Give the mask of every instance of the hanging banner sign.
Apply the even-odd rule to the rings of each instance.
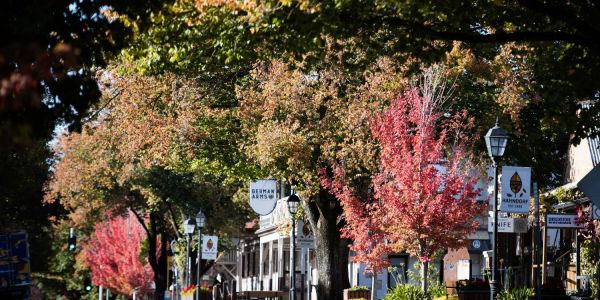
[[[526,167],[502,166],[501,191],[501,197],[500,210],[504,212],[525,213],[529,213],[530,203],[530,188],[531,168]]]
[[[571,214],[548,214],[546,217],[546,224],[548,228],[578,228],[582,227],[581,225],[576,223],[577,215]]]
[[[211,260],[216,260],[218,252],[218,237],[216,236],[203,236],[202,239],[202,259]]]
[[[301,220],[300,220],[296,222],[296,245],[301,248],[314,248],[314,237],[310,224],[305,222]]]
[[[528,230],[528,226],[527,219],[523,218],[498,218],[498,232],[503,233],[526,233]],[[494,224],[492,217],[488,217],[488,232],[493,232],[493,228]]]
[[[262,215],[267,215],[271,213],[274,209],[276,205],[277,201],[276,193],[277,191],[277,182],[274,180],[258,180],[258,181],[250,183],[250,190],[249,194],[250,198],[250,206],[257,214]]]

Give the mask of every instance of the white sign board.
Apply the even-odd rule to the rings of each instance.
[[[275,207],[277,202],[277,182],[274,180],[260,180],[255,182],[250,183],[250,205],[255,212],[260,215],[267,215],[271,213]]]
[[[530,187],[531,169],[527,167],[502,166],[501,191],[501,197],[500,210],[504,212],[529,213],[530,203]]]
[[[527,219],[523,218],[498,218],[498,232],[503,233],[527,233],[528,229]],[[488,217],[488,232],[493,232],[493,228],[494,224],[492,217]]]
[[[470,271],[471,266],[469,260],[458,260],[457,265],[457,280],[466,280],[470,279],[471,272]]]
[[[202,259],[211,260],[216,260],[218,252],[218,237],[216,236],[203,236],[202,239]]]
[[[576,221],[577,215],[571,214],[548,214],[546,217],[546,223],[547,227],[552,228],[580,228],[581,226],[577,224],[576,225]]]
[[[301,248],[314,248],[314,236],[310,224],[305,222],[301,220],[300,220],[296,222],[296,245]]]

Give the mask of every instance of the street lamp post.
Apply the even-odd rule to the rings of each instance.
[[[496,279],[496,270],[498,258],[497,253],[498,218],[498,184],[497,180],[498,176],[498,164],[504,153],[508,140],[508,136],[505,130],[499,127],[497,119],[495,126],[489,130],[485,136],[486,147],[492,160],[492,166],[494,169],[494,187],[493,210],[493,234],[492,238],[493,242],[493,249],[491,270],[490,291],[490,300],[494,300],[497,294],[497,289],[498,287]]]
[[[197,268],[196,287],[197,285],[196,294],[196,300],[200,300],[200,295],[201,273],[201,262],[202,242],[202,238],[201,233],[204,226],[205,220],[205,216],[204,214],[200,209],[196,216],[196,224],[198,228],[198,240],[197,263]]]
[[[186,272],[187,274],[185,278],[186,280],[185,284],[188,286],[191,284],[191,274],[190,242],[191,238],[196,226],[195,220],[193,219],[186,219],[184,222],[184,231],[186,235],[186,239],[187,243],[186,248]]]
[[[287,202],[288,209],[291,216],[292,222],[292,232],[290,244],[291,250],[291,255],[290,253],[291,258],[290,275],[290,295],[289,300],[296,300],[295,287],[295,266],[296,262],[295,255],[296,246],[295,241],[295,230],[296,225],[295,216],[298,210],[298,205],[299,207],[300,200],[297,195],[293,194],[288,197]]]

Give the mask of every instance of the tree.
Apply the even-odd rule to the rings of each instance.
[[[96,224],[94,235],[89,239],[84,251],[85,259],[92,275],[92,280],[95,285],[106,287],[120,294],[128,296],[136,289],[142,294],[150,291],[153,280],[153,273],[146,259],[140,262],[140,245],[146,237],[144,231],[135,218],[132,212],[126,216],[118,215],[109,217],[108,221]]]
[[[86,232],[90,232],[92,224],[102,219],[107,211],[122,211],[130,209],[146,233],[148,242],[147,254],[149,264],[153,270],[156,287],[155,298],[161,298],[166,287],[166,248],[170,237],[179,235],[182,216],[195,214],[200,207],[210,217],[207,221],[209,229],[213,220],[229,220],[218,225],[224,231],[242,227],[237,225],[246,219],[231,200],[236,187],[227,186],[227,172],[217,172],[221,166],[236,170],[237,166],[229,166],[227,161],[235,152],[205,156],[230,147],[226,144],[219,144],[221,132],[209,124],[218,124],[226,115],[221,111],[204,105],[202,95],[194,82],[171,74],[152,77],[119,72],[114,68],[101,75],[106,81],[105,97],[101,106],[96,109],[94,118],[88,120],[81,133],[72,132],[62,137],[57,146],[52,178],[48,183],[46,201],[51,203],[57,201],[69,209],[72,222]]]
[[[413,89],[396,98],[382,113],[372,120],[371,127],[372,133],[381,146],[378,173],[372,177],[373,192],[366,198],[359,197],[352,186],[347,185],[343,167],[339,165],[335,168],[333,180],[323,174],[321,182],[341,200],[347,225],[344,229],[344,236],[354,241],[350,248],[357,252],[356,261],[368,264],[372,271],[379,271],[388,264],[387,254],[405,251],[420,258],[421,266],[421,287],[427,292],[427,279],[428,262],[442,250],[460,248],[468,243],[466,236],[476,230],[479,225],[474,218],[484,212],[485,206],[475,200],[480,191],[475,188],[477,178],[473,176],[473,168],[470,162],[474,157],[469,153],[472,142],[462,129],[472,126],[472,120],[465,119],[464,115],[445,117],[441,109],[446,97],[440,71],[431,68],[424,77],[420,90]]]
[[[304,73],[301,69],[290,69],[282,61],[274,61],[257,65],[251,73],[252,77],[238,89],[239,113],[245,138],[241,147],[272,177],[285,179],[300,196],[305,208],[305,216],[311,224],[315,237],[317,268],[319,275],[317,290],[318,297],[324,299],[341,299],[343,288],[350,286],[347,280],[348,246],[351,241],[340,237],[340,230],[346,222],[341,216],[342,208],[338,199],[319,183],[318,169],[328,166],[331,160],[343,160],[350,171],[359,181],[375,171],[375,159],[378,148],[371,137],[368,122],[375,112],[380,110],[393,94],[392,90],[401,89],[406,85],[406,79],[397,73],[397,69],[391,65],[389,60],[383,59],[363,73],[345,73],[343,67],[332,60]]]
[[[33,278],[44,277],[49,270],[48,257],[53,257],[51,243],[57,241],[51,237],[52,226],[63,217],[65,212],[60,205],[43,203],[43,187],[48,175],[50,154],[49,144],[57,126],[69,126],[78,128],[91,105],[98,101],[100,94],[93,78],[93,69],[103,65],[124,45],[129,31],[122,23],[107,19],[100,11],[109,6],[124,14],[143,15],[157,6],[147,1],[75,1],[61,0],[44,2],[28,0],[4,0],[0,12],[0,106],[0,199],[0,231],[27,230],[30,237]]]
[[[272,44],[278,47],[291,46],[287,50],[298,56],[306,55],[315,60],[322,58],[322,51],[325,39],[347,40],[354,39],[357,44],[337,46],[364,49],[372,58],[383,54],[397,58],[418,57],[426,61],[440,61],[452,47],[452,41],[461,41],[479,58],[490,59],[504,51],[504,46],[514,44],[522,48],[520,52],[531,70],[531,77],[536,83],[531,87],[539,96],[539,103],[532,106],[545,108],[541,117],[545,123],[553,122],[558,124],[536,124],[538,128],[548,126],[559,126],[576,133],[573,142],[577,143],[580,137],[599,134],[592,128],[600,106],[596,106],[588,113],[578,114],[578,101],[589,98],[598,99],[597,94],[600,89],[600,59],[600,27],[597,21],[599,14],[595,3],[583,1],[571,2],[526,0],[501,3],[497,1],[449,1],[441,4],[437,1],[301,1],[269,0],[249,3],[226,0],[208,1],[196,1],[196,5],[202,16],[210,19],[218,10],[221,15],[231,14],[244,21],[247,27],[255,34],[270,34],[280,41]]]

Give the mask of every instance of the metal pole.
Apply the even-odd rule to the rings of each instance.
[[[576,291],[580,293],[581,275],[581,250],[580,252],[581,246],[581,240],[579,236],[579,229],[575,229],[576,235]]]
[[[295,290],[295,264],[296,260],[295,255],[295,247],[296,249],[295,240],[295,230],[296,224],[295,219],[292,218],[292,224],[291,245],[291,256],[290,277],[290,300],[294,300],[296,299]]]
[[[307,248],[303,248],[305,247],[301,248],[301,295],[300,300],[305,300],[305,271],[306,267],[305,265],[306,259],[306,255],[305,255]]]
[[[197,268],[196,287],[197,285],[196,292],[196,300],[200,300],[200,295],[201,275],[201,259],[202,243],[201,232],[202,228],[198,227],[198,241],[197,262]]]
[[[192,234],[186,234],[186,271],[184,275],[184,284],[188,287],[191,281],[190,278],[191,273],[190,258],[190,235]]]
[[[536,296],[538,300],[542,299],[541,298],[541,281],[540,274],[541,268],[540,255],[540,251],[539,247],[541,244],[540,237],[541,239],[541,232],[539,212],[540,208],[538,187],[537,186],[537,182],[534,182],[533,185],[534,196],[535,206],[535,218],[536,222],[535,231],[535,245],[534,243],[535,251],[535,265],[537,266],[535,269],[536,287],[535,285],[536,291]]]
[[[493,157],[494,179],[494,187],[493,210],[493,238],[492,236],[493,244],[493,253],[491,269],[490,294],[490,300],[494,300],[496,296],[497,292],[496,270],[497,266],[498,256],[497,250],[498,220],[498,212],[497,208],[498,204],[498,167],[494,158]]]

